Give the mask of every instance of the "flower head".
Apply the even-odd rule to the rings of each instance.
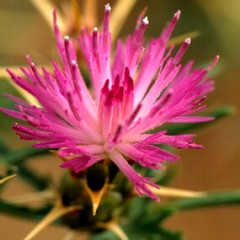
[[[166,123],[187,123],[209,121],[213,118],[191,115],[207,107],[201,104],[207,93],[213,90],[213,82],[207,76],[208,71],[217,62],[218,56],[207,69],[196,69],[192,70],[193,62],[191,61],[184,66],[179,63],[190,43],[190,39],[186,39],[175,55],[171,56],[173,45],[168,50],[166,46],[180,14],[180,10],[175,14],[172,20],[165,28],[159,37],[150,41],[146,46],[144,42],[144,33],[149,23],[147,17],[138,19],[136,28],[132,35],[128,36],[125,43],[118,39],[116,52],[111,52],[111,34],[109,30],[109,22],[111,7],[106,4],[104,19],[103,30],[99,32],[96,27],[91,34],[83,29],[77,41],[87,64],[93,92],[88,89],[78,66],[75,42],[67,37],[62,38],[57,23],[55,11],[54,14],[54,26],[57,42],[57,48],[62,61],[63,67],[53,60],[52,64],[54,70],[52,74],[43,68],[39,71],[28,55],[29,67],[21,69],[26,78],[15,75],[11,70],[6,69],[15,83],[38,99],[42,107],[34,106],[20,99],[8,95],[9,98],[16,102],[16,110],[0,109],[7,114],[27,122],[30,126],[23,125],[16,123],[13,127],[21,139],[38,141],[32,146],[57,149],[59,156],[69,159],[60,166],[78,172],[87,168],[99,161],[108,159],[114,162],[133,184],[136,190],[140,195],[145,194],[154,199],[158,199],[151,191],[149,186],[157,187],[152,180],[139,175],[131,166],[129,159],[147,168],[160,169],[165,161],[176,161],[179,157],[162,149],[156,145],[163,144],[179,148],[201,148],[201,145],[195,144],[192,139],[196,135],[188,134],[175,136],[169,135],[164,131],[149,133],[149,131]]]

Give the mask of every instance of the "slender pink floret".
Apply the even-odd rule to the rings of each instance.
[[[72,158],[60,166],[78,172],[89,167],[100,160],[111,159],[133,184],[137,192],[141,195],[145,194],[156,200],[158,200],[148,186],[157,187],[152,180],[141,176],[133,169],[128,160],[132,160],[144,167],[154,169],[161,169],[165,161],[176,161],[179,157],[156,146],[160,144],[168,145],[178,148],[201,148],[202,146],[194,143],[192,139],[196,135],[190,134],[172,136],[163,131],[150,134],[149,131],[166,123],[189,123],[210,121],[213,117],[197,116],[193,115],[207,106],[202,104],[206,94],[213,90],[214,83],[207,76],[208,71],[217,63],[218,56],[207,69],[192,69],[193,64],[192,60],[184,66],[179,63],[190,43],[189,38],[184,42],[175,55],[171,56],[173,46],[168,49],[166,45],[179,18],[180,10],[175,14],[172,20],[165,28],[159,37],[150,41],[146,46],[144,42],[144,33],[149,23],[147,17],[139,19],[134,34],[128,36],[125,43],[118,39],[115,53],[111,51],[111,35],[109,31],[110,5],[106,5],[102,32],[95,28],[89,34],[84,28],[77,40],[88,67],[93,93],[89,92],[78,66],[76,51],[76,42],[66,37],[62,38],[57,25],[56,12],[53,13],[54,19],[54,26],[57,43],[57,48],[62,61],[63,67],[53,60],[53,74],[45,69],[38,70],[28,55],[29,67],[21,69],[26,78],[18,76],[9,69],[7,71],[15,83],[38,99],[42,107],[37,107],[15,97],[6,95],[16,103],[16,110],[12,110],[1,108],[2,112],[26,122],[31,126],[26,126],[16,123],[13,127],[21,139],[38,141],[32,146],[54,149],[58,149],[59,156]]]

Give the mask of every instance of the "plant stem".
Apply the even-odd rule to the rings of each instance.
[[[4,154],[10,151],[9,147],[8,146],[3,139],[0,138],[0,155]]]
[[[225,117],[230,115],[234,113],[234,108],[230,106],[227,106],[216,109],[210,112],[208,112],[205,114],[203,115],[215,117],[215,119],[214,121],[206,122],[195,123],[179,124],[171,124],[166,127],[168,134],[180,134],[185,133],[198,128],[207,126],[220,120]]]
[[[39,155],[46,154],[50,151],[48,149],[36,148],[30,147],[26,147],[28,148],[25,148],[7,153],[6,153],[1,156],[1,160],[5,163],[11,165],[15,165],[19,164],[23,162],[27,159],[31,157],[33,157]]]
[[[234,191],[232,192],[227,192],[211,193],[205,196],[197,198],[185,199],[173,201],[167,204],[159,209],[159,219],[160,221],[172,215],[176,212],[182,210],[187,210],[200,208],[207,207],[212,207],[228,205],[240,205],[240,191]]]
[[[0,200],[0,212],[3,213],[12,215],[24,218],[38,220],[42,219],[50,210],[51,208],[50,206],[46,206],[41,208],[32,208],[24,206],[20,206],[6,202],[7,201]]]
[[[40,190],[45,190],[48,186],[48,179],[44,176],[38,176],[33,170],[26,166],[22,164],[18,166],[18,172],[17,174],[24,180],[29,184],[33,186],[36,189],[42,191]]]

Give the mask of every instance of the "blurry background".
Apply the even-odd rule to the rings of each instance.
[[[206,191],[211,190],[235,189],[240,187],[240,126],[239,122],[240,92],[240,44],[240,4],[239,0],[220,1],[216,0],[187,0],[183,1],[175,0],[138,0],[125,25],[120,35],[124,37],[133,30],[135,22],[140,11],[147,5],[150,24],[146,34],[147,38],[158,36],[162,28],[177,10],[181,8],[182,16],[174,32],[174,36],[197,30],[202,34],[193,41],[183,61],[194,58],[198,66],[207,63],[217,55],[221,57],[214,74],[216,89],[208,98],[209,109],[225,105],[233,105],[236,109],[235,114],[228,118],[199,132],[197,141],[206,147],[202,150],[188,150],[180,151],[181,159],[176,166],[179,173],[170,186],[186,189]],[[0,0],[0,63],[1,71],[4,66],[17,66],[26,64],[24,56],[29,53],[37,65],[45,64],[52,58],[56,58],[56,52],[53,32],[36,9],[34,8],[29,0]],[[172,218],[168,223],[171,228],[184,231],[187,239],[201,240],[199,239],[223,240],[227,239],[240,240],[240,209],[236,207],[218,207],[220,208],[205,209],[183,212]],[[24,221],[7,216],[1,215],[0,220],[1,239],[21,240],[32,229],[35,223]],[[13,148],[19,148],[30,143],[20,141],[11,130],[12,119],[0,113],[0,137],[6,138]],[[66,230],[55,227],[50,227],[41,233],[36,239],[59,239]],[[41,171],[53,171],[56,176],[60,172],[57,159],[41,160]],[[30,191],[15,179],[11,182],[11,188],[5,193],[12,196]],[[0,92],[14,92],[13,88],[2,77]],[[99,20],[101,18],[106,1],[99,0]],[[1,106],[9,106],[9,102],[0,95]],[[60,5],[63,1],[57,0],[56,3]],[[109,1],[114,6],[115,0]]]

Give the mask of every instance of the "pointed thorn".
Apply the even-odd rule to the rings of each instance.
[[[8,176],[0,180],[0,184],[2,184],[15,177],[17,175],[15,174]]]
[[[79,206],[69,206],[67,207],[62,205],[61,201],[57,201],[55,206],[46,216],[43,220],[39,222],[35,228],[23,239],[26,240],[30,240],[34,237],[40,232],[48,226],[54,221],[60,217],[70,212],[75,211],[81,209],[81,207]]]
[[[93,216],[95,216],[98,208],[99,207],[99,203],[93,203],[92,206]]]
[[[123,230],[119,225],[117,221],[115,220],[117,219],[113,219],[108,222],[99,222],[97,225],[101,228],[103,228],[111,231],[116,234],[119,238],[121,240],[129,240],[128,236],[126,234]]]
[[[108,181],[106,179],[106,181],[102,188],[98,191],[94,191],[89,188],[87,184],[87,182],[85,182],[84,186],[86,190],[90,197],[92,204],[92,208],[93,216],[95,216],[98,208],[101,202],[101,200],[107,189],[108,185]]]
[[[178,189],[166,187],[162,187],[162,185],[160,189],[157,189],[150,187],[153,192],[158,196],[172,197],[185,198],[197,198],[205,196],[208,193],[202,192],[193,191]]]

